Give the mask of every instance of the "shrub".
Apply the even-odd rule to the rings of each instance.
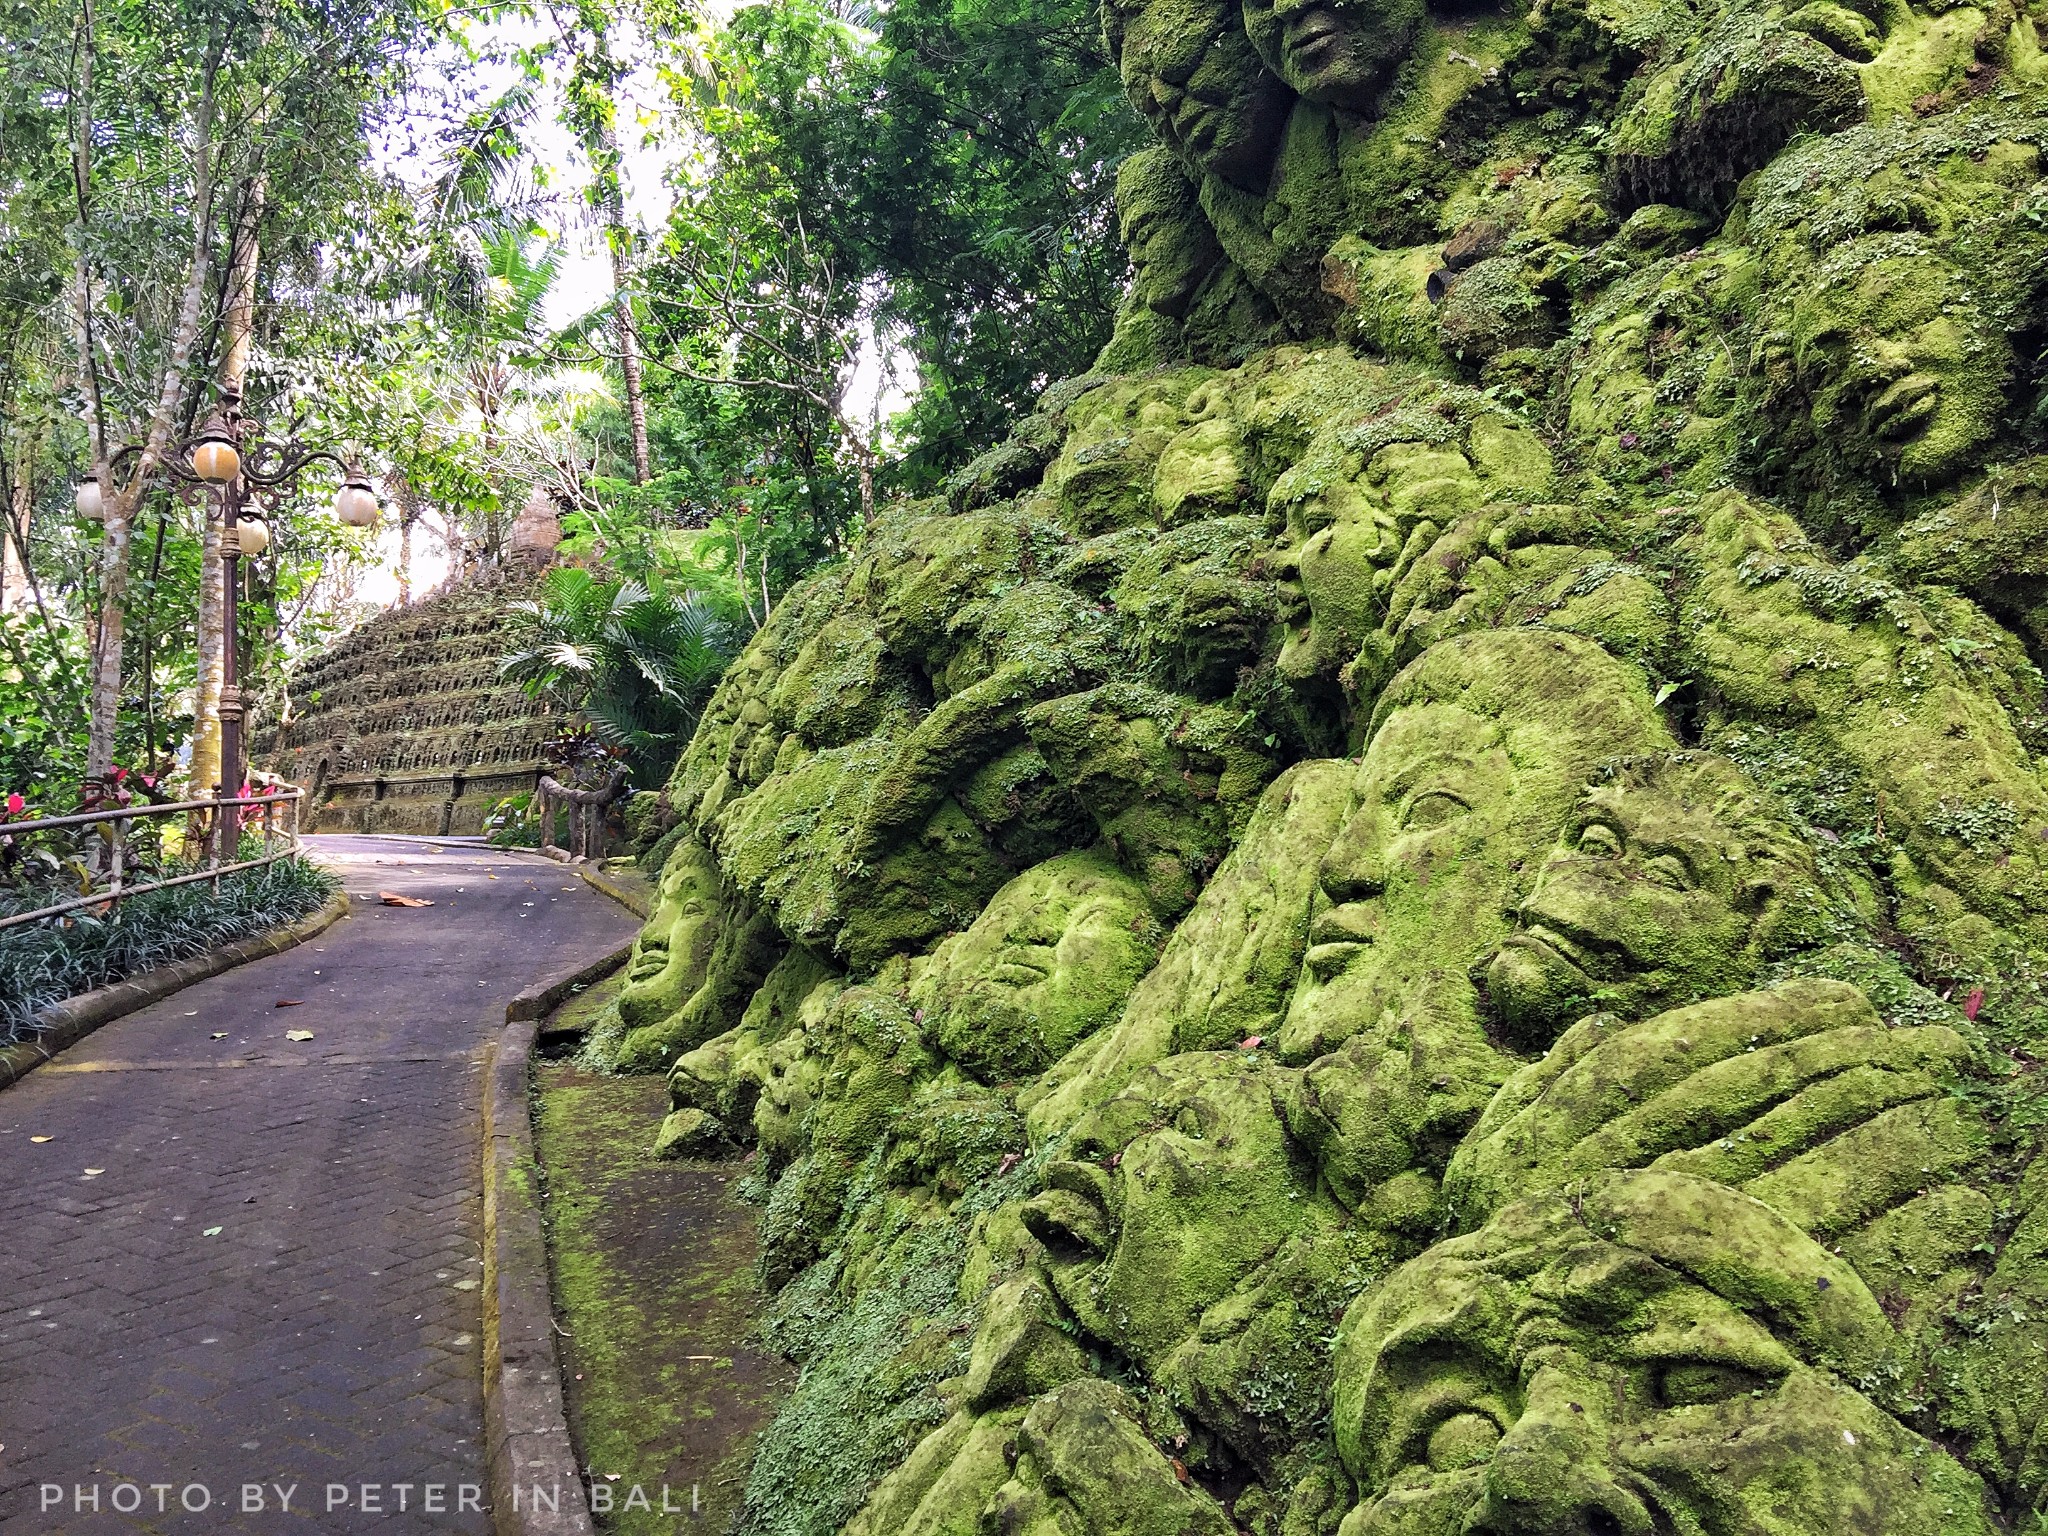
[[[221,877],[218,895],[207,881],[150,892],[124,899],[116,913],[100,918],[83,911],[0,932],[0,1039],[8,1043],[34,1037],[36,1013],[58,1001],[301,918],[320,908],[339,888],[339,880],[327,870],[304,860],[282,860],[270,865]]]

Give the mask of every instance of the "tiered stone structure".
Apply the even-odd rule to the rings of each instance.
[[[374,618],[308,664],[292,682],[298,714],[257,744],[256,762],[307,788],[307,831],[384,831],[448,836],[478,833],[491,806],[506,796],[534,790],[541,768],[541,748],[555,735],[560,718],[498,673],[510,605],[528,593],[530,566],[471,578],[449,591]]]

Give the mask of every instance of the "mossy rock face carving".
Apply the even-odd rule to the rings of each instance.
[[[772,1337],[804,1370],[752,1468],[748,1533],[1245,1532],[1266,1536],[1492,1531],[1966,1532],[2032,1529],[2048,1509],[2048,1165],[2037,1161],[2048,1054],[2048,337],[2047,17],[2013,5],[1689,5],[1573,0],[1497,9],[1112,0],[1103,22],[1126,89],[1161,141],[1120,173],[1120,215],[1137,271],[1110,347],[930,501],[884,507],[845,561],[787,594],[713,697],[667,791],[680,831],[622,1008],[621,1064],[670,1073],[663,1151],[753,1148]]]

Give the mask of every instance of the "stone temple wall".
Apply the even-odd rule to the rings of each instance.
[[[425,601],[380,615],[307,664],[292,680],[296,714],[288,724],[257,739],[253,761],[310,791],[304,826],[309,832],[382,831],[448,836],[477,833],[496,800],[532,789],[541,766],[541,749],[557,733],[558,718],[498,674],[509,607],[527,591],[532,573],[522,569],[478,576]]]

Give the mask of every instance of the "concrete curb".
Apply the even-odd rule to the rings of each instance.
[[[107,1023],[168,997],[181,989],[252,960],[282,952],[320,934],[350,911],[348,894],[339,891],[317,911],[295,922],[50,1005],[36,1015],[41,1031],[36,1039],[0,1048],[0,1089],[5,1087]]]
[[[653,888],[637,875],[631,880],[624,880],[596,865],[580,864],[569,867],[591,886],[644,920],[651,914]]]
[[[557,987],[564,996],[580,972],[529,989],[507,1007],[508,1021],[494,1047],[484,1097],[484,1244],[483,1319],[485,1436],[493,1525],[499,1536],[596,1536],[567,1423],[557,1351],[529,1106],[529,1059],[540,1013],[516,1014],[513,1010]],[[614,955],[583,969],[594,972],[617,962]]]
[[[593,960],[562,971],[525,989],[507,1003],[506,1018],[508,1023],[537,1022],[543,1018],[579,987],[597,980],[625,962],[631,953],[633,945],[629,942]]]

